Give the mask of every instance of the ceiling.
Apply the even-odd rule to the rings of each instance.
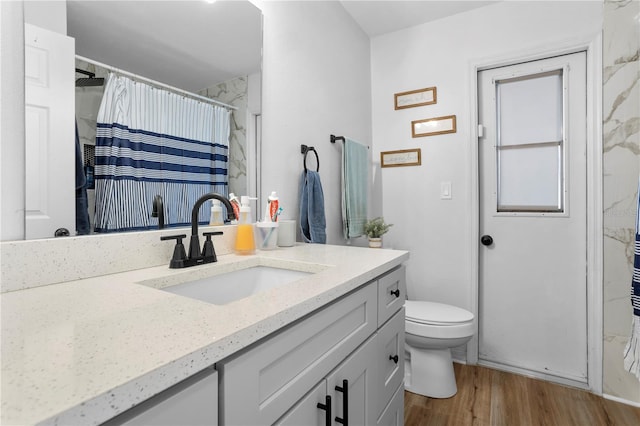
[[[67,0],[67,33],[76,39],[76,53],[82,56],[189,91],[195,92],[241,75],[246,75],[261,71],[262,21],[260,10],[248,1],[219,1],[212,3],[202,0],[184,1],[103,1]],[[338,0],[365,33],[372,37],[417,25],[487,5],[494,1],[382,1]]]
[[[442,1],[427,0],[419,1],[375,1],[341,0],[342,5],[358,24],[371,38],[383,34],[414,26],[491,4],[497,1],[460,1],[456,0]]]
[[[248,1],[221,1],[211,4],[201,0],[195,1],[101,1],[67,0],[67,34],[76,39],[76,53],[99,62],[186,90],[195,92],[241,75],[246,75],[261,71],[262,19],[260,10]]]

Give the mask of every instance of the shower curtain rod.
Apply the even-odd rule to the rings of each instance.
[[[172,86],[126,71],[117,68],[79,55],[75,55],[76,59],[78,59],[106,69],[113,72],[130,77],[139,81],[150,84],[155,87],[162,88],[178,94],[184,95],[189,97],[226,108],[232,110],[238,110],[238,108],[210,98],[200,95]]]

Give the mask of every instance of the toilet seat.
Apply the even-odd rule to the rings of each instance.
[[[474,334],[474,315],[470,312],[458,307],[434,302],[416,301],[411,301],[407,300],[405,303],[405,331],[410,334],[437,339],[454,339],[470,337]]]
[[[407,300],[405,303],[405,314],[406,320],[417,323],[430,325],[445,326],[461,325],[473,321],[474,315],[470,312],[464,309],[454,306],[440,303],[424,301],[413,301]]]

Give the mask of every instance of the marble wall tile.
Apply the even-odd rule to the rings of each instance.
[[[247,122],[248,116],[247,112],[248,98],[248,76],[242,76],[210,87],[200,92],[200,94],[239,108],[231,113],[231,128],[229,146],[229,192],[233,192],[237,195],[247,195]]]
[[[603,149],[604,257],[603,261],[604,275],[604,331],[603,354],[603,389],[605,393],[634,402],[640,403],[640,382],[623,368],[623,349],[629,337],[632,312],[629,298],[633,261],[637,188],[640,165],[640,2],[636,0],[606,0],[604,6],[603,46]]]

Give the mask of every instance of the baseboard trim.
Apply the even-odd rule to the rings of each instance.
[[[640,408],[640,402],[631,401],[626,399],[607,394],[602,394],[603,398],[617,402],[636,407]]]
[[[562,385],[569,386],[594,393],[589,388],[588,383],[579,380],[552,375],[508,365],[506,364],[479,359],[477,364],[486,367],[521,375],[528,377]]]

